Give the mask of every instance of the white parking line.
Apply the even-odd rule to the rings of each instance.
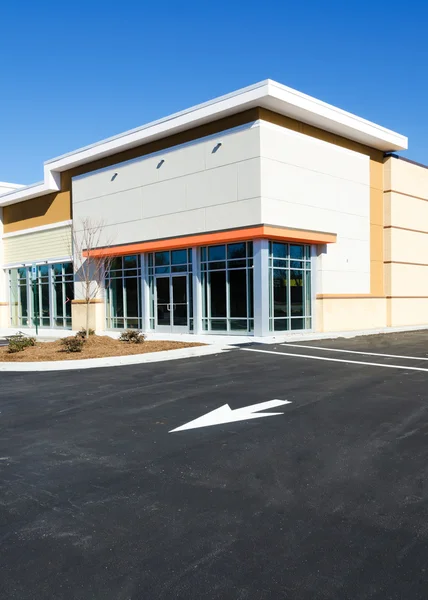
[[[407,370],[419,371],[428,372],[428,368],[410,367],[411,366],[394,365],[378,363],[374,363],[341,359],[322,357],[310,355],[302,354],[297,354],[273,351],[263,350],[248,348],[241,348],[241,350],[262,353],[293,357],[333,362],[362,365]]]
[[[353,354],[366,355],[384,357],[405,359],[408,360],[423,360],[428,361],[428,357],[419,357],[389,354],[385,354],[370,352],[354,351],[350,350],[322,347],[313,346],[297,344],[283,343],[281,346],[302,348],[318,350],[334,352],[350,353]]]

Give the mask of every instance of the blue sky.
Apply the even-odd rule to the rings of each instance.
[[[63,2],[17,0],[2,7],[0,43],[1,92],[0,101],[0,180],[27,184],[42,180],[44,161],[77,148],[261,80],[271,78],[409,136],[408,158],[428,164],[428,93],[426,28],[428,9],[424,2],[355,2],[307,0],[292,3],[286,0],[197,2],[193,1],[171,2],[78,0]]]

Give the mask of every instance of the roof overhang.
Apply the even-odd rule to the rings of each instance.
[[[26,187],[0,195],[0,206],[16,203],[60,190],[60,173],[65,171],[143,144],[156,140],[253,108],[262,107],[374,148],[387,152],[407,149],[408,142],[406,137],[376,124],[271,80],[264,81],[172,115],[56,158],[44,163],[44,179],[42,183]]]

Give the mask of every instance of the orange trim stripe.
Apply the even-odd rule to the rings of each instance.
[[[276,227],[263,225],[253,227],[193,235],[159,240],[155,240],[86,251],[83,255],[98,258],[111,256],[136,254],[147,252],[186,248],[193,246],[211,245],[258,239],[267,239],[305,243],[320,244],[335,243],[337,238],[336,234]]]

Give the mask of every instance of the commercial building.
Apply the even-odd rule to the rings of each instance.
[[[324,332],[428,324],[428,169],[393,154],[408,147],[406,137],[277,83],[268,80],[44,163],[44,182],[25,187],[0,184],[0,266],[0,328],[32,326],[35,313],[39,311],[41,328],[79,329],[84,323],[86,307],[72,255],[72,227],[79,233],[85,220],[102,223],[99,242],[86,253],[93,262],[111,257],[111,267],[97,295],[90,303],[90,324],[99,331],[137,327],[146,331],[266,335],[305,330]]]

